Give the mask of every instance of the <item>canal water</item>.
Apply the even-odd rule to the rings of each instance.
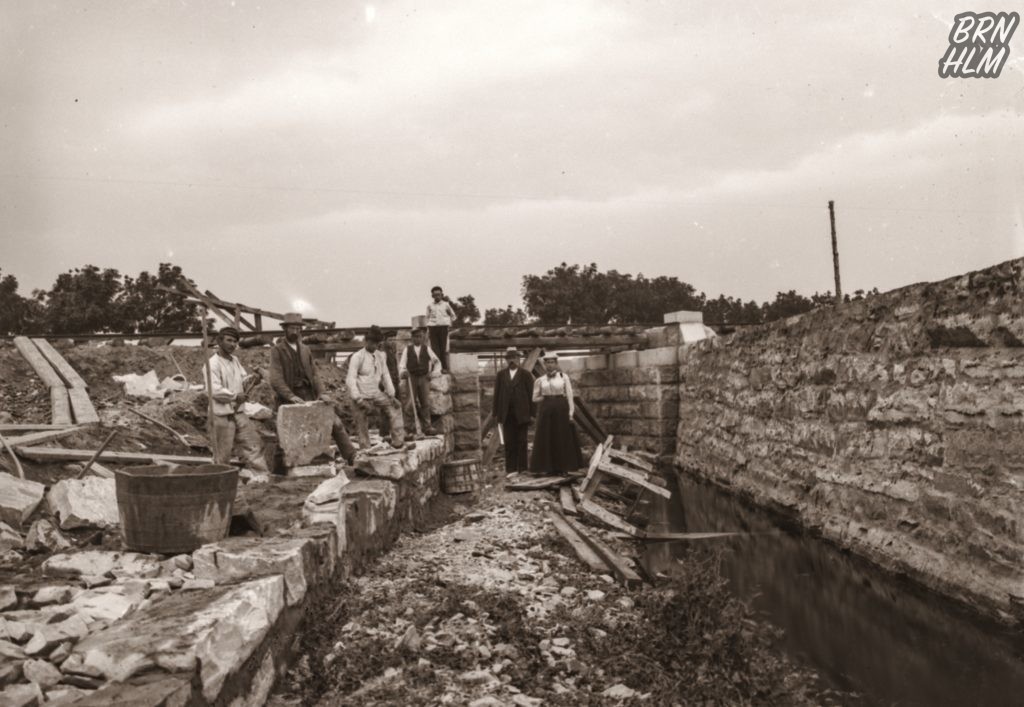
[[[681,473],[671,474],[678,481],[671,500],[655,505],[649,529],[681,532],[738,531],[752,534],[700,543],[717,543],[723,548],[722,569],[735,595],[750,605],[759,617],[783,630],[782,647],[792,658],[818,672],[826,683],[839,690],[856,694],[851,704],[898,706],[1024,705],[1024,637],[978,618],[942,597],[886,573],[824,541],[778,526],[775,518],[712,486]],[[643,560],[649,571],[670,574],[681,566],[675,560],[688,550],[685,542],[649,543]]]

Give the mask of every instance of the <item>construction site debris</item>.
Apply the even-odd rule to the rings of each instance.
[[[65,479],[54,485],[47,496],[47,502],[51,513],[59,519],[60,529],[69,529],[86,527],[95,528],[111,528],[119,525],[119,515],[116,495],[115,480],[97,477],[88,477],[81,479]]]
[[[42,501],[45,493],[45,485],[34,481],[17,478],[9,474],[0,472],[0,521],[19,529],[23,523],[28,519]]]
[[[279,406],[277,412],[277,432],[278,444],[283,454],[285,466],[292,467],[308,464],[318,457],[328,453],[333,443],[332,434],[335,413],[332,405],[321,401],[293,404],[284,404]]]

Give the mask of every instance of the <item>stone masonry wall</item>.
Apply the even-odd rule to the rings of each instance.
[[[478,358],[476,354],[457,353],[449,355],[453,420],[454,450],[456,458],[466,458],[479,455],[481,450],[481,441],[480,384]]]
[[[921,284],[680,348],[680,401],[677,462],[687,470],[734,489],[758,503],[781,510],[840,545],[1006,621],[1024,620],[1024,297],[1024,261],[1018,260],[940,282]]]

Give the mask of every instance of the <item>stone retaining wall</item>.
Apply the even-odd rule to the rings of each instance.
[[[0,703],[37,704],[44,694],[20,675],[40,646],[44,651],[34,663],[55,664],[51,649],[67,648],[66,656],[57,661],[56,683],[46,686],[46,697],[60,697],[66,705],[259,705],[265,702],[276,679],[287,669],[293,639],[305,616],[330,600],[338,580],[356,572],[406,530],[418,525],[439,491],[438,472],[450,441],[439,436],[417,441],[414,449],[360,460],[358,478],[278,478],[265,485],[243,487],[242,498],[265,527],[263,537],[234,537],[177,557],[96,551],[51,556],[42,567],[60,591],[49,592],[68,602],[39,606],[26,587],[13,588],[5,603],[16,597],[21,606],[6,609],[0,627],[10,639],[12,630],[33,632],[33,640],[22,646],[4,640],[4,662],[19,665],[16,673],[3,672],[3,682],[14,682],[0,693]]]
[[[920,284],[682,348],[677,462],[687,470],[737,490],[760,504],[781,510],[836,543],[1006,621],[1024,620],[1024,342],[1024,261],[1018,260],[940,282]]]
[[[460,458],[468,458],[479,454],[481,449],[481,415],[480,404],[481,398],[478,357],[474,354],[456,353],[449,355],[449,368],[452,381],[452,392],[454,447],[455,455]]]

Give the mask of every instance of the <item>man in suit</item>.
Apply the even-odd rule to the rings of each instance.
[[[493,414],[497,423],[501,424],[504,437],[505,461],[506,473],[517,471],[526,471],[529,467],[528,450],[528,431],[534,405],[532,399],[533,395],[534,377],[527,371],[522,369],[519,364],[521,355],[513,346],[506,350],[507,367],[499,372],[496,378],[493,402]]]
[[[301,341],[302,316],[298,313],[286,313],[283,320],[284,335],[271,350],[269,381],[276,395],[278,405],[318,400],[334,404],[333,400],[324,392],[314,364],[312,353]],[[355,457],[355,451],[342,421],[335,410],[332,432],[332,436],[346,462],[351,464]]]

